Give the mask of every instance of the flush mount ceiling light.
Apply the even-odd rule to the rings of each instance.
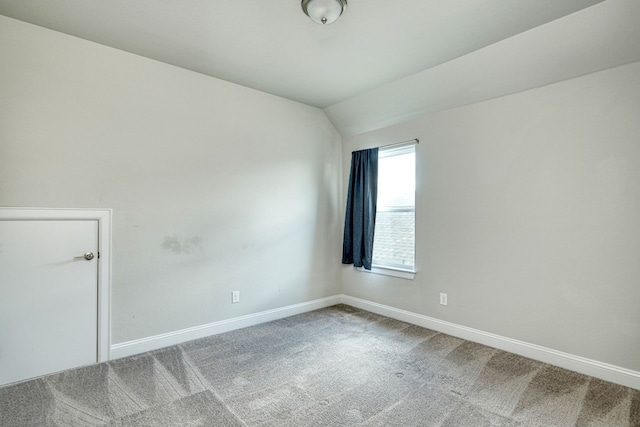
[[[347,5],[347,0],[302,0],[302,8],[306,15],[310,17],[315,22],[319,24],[330,24],[336,21],[346,9]]]

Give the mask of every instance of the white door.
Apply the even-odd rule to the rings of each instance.
[[[97,362],[98,325],[98,220],[0,220],[0,385]]]

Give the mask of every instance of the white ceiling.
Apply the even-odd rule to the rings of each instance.
[[[321,26],[314,23],[302,13],[300,0],[0,0],[0,14],[249,87],[321,108],[332,106],[388,83],[423,71],[598,3],[603,0],[350,0],[346,14],[333,25]]]

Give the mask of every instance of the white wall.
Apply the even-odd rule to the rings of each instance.
[[[0,206],[85,207],[113,207],[112,343],[119,343],[340,293],[339,259],[341,216],[336,208],[341,190],[340,136],[320,110],[0,16]],[[231,305],[231,290],[241,291],[241,303]]]
[[[358,272],[351,267],[343,267],[342,281],[345,294],[640,372],[640,220],[640,61],[630,64],[513,95],[450,110],[426,114],[405,123],[346,138],[343,150],[343,188],[347,186],[350,151],[418,137],[421,142],[417,147],[416,239],[418,272],[414,281]],[[448,292],[448,307],[438,304],[439,292]]]

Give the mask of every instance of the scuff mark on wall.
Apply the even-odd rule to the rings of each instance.
[[[163,241],[162,246],[165,251],[171,252],[178,255],[183,254],[188,255],[202,250],[202,239],[200,236],[196,236],[188,238],[180,238],[177,236],[166,236]]]

